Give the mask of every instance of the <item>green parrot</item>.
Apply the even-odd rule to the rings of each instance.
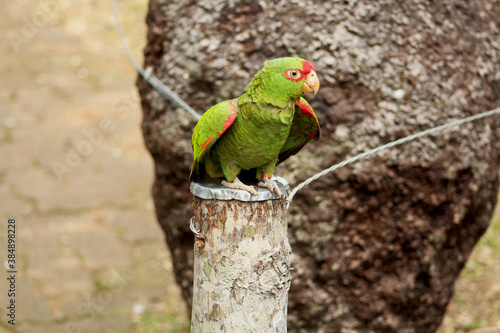
[[[304,59],[289,57],[267,61],[262,69],[245,88],[245,93],[238,98],[217,104],[206,111],[196,125],[192,137],[192,147],[195,154],[189,179],[191,181],[207,177],[223,177],[222,185],[229,188],[245,190],[257,196],[256,188],[243,183],[238,177],[242,171],[249,170],[260,181],[257,185],[268,189],[283,197],[278,185],[271,179],[276,165],[295,154],[310,140],[319,140],[320,128],[318,120],[314,112],[302,95],[310,92],[317,93],[320,85],[314,66]]]

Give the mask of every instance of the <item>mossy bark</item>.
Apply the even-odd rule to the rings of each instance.
[[[194,201],[195,227],[205,235],[204,246],[194,246],[194,281],[191,332],[287,332],[287,315],[288,293],[291,281],[290,270],[290,257],[291,251],[287,236],[286,203],[282,200],[273,200],[249,202],[234,200],[206,200],[195,197]]]

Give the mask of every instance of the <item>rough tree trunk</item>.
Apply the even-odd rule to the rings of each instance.
[[[145,65],[196,109],[203,111],[218,102],[238,96],[265,60],[288,55],[304,57],[315,65],[323,88],[311,103],[321,121],[323,137],[277,168],[276,173],[288,179],[292,185],[344,158],[420,130],[498,106],[500,101],[500,5],[494,0],[392,1],[227,1],[150,0],[148,43],[145,50]],[[289,332],[340,332],[342,328],[365,332],[433,332],[438,326],[453,292],[453,285],[471,250],[488,225],[497,197],[500,142],[500,122],[497,117],[473,123],[399,147],[330,174],[298,193],[289,211],[289,236],[293,251],[292,264],[294,268],[289,300]],[[190,137],[196,121],[168,103],[143,82],[138,80],[144,113],[143,130],[146,144],[155,161],[156,175],[153,191],[158,218],[172,253],[176,277],[187,303],[191,303],[193,235],[188,228],[192,200],[187,179],[192,159]]]
[[[194,203],[195,227],[207,237],[204,246],[196,246],[194,252],[194,291],[191,325],[191,333],[203,332],[262,332],[285,333],[287,329],[287,316],[288,294],[290,287],[290,246],[287,235],[286,202],[277,198],[260,201],[216,200],[195,197]]]

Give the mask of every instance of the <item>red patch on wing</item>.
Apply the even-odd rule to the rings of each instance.
[[[312,108],[307,104],[305,103],[299,103],[298,100],[295,104],[300,107],[301,110],[303,115],[306,115],[314,117],[316,119],[315,113],[314,115]]]
[[[312,139],[313,139],[317,136],[315,135],[309,134],[305,134]]]
[[[215,138],[213,137],[210,138],[206,141],[205,142],[202,146],[200,150],[201,151]]]
[[[231,102],[228,103],[231,104],[232,108],[232,109],[234,112],[229,115],[228,116],[223,126],[223,130],[220,132],[218,132],[219,137],[220,136],[233,124],[235,117],[236,119],[237,113],[236,106]]]

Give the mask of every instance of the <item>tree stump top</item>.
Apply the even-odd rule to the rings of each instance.
[[[237,200],[247,202],[274,200],[278,200],[279,198],[277,194],[272,192],[265,188],[257,187],[258,191],[258,196],[251,195],[249,192],[242,190],[238,190],[227,188],[221,185],[221,181],[217,179],[205,179],[203,180],[191,182],[190,189],[192,194],[202,199],[231,200]],[[273,180],[276,181],[282,192],[286,195],[289,184],[284,178],[278,177],[273,177]]]

